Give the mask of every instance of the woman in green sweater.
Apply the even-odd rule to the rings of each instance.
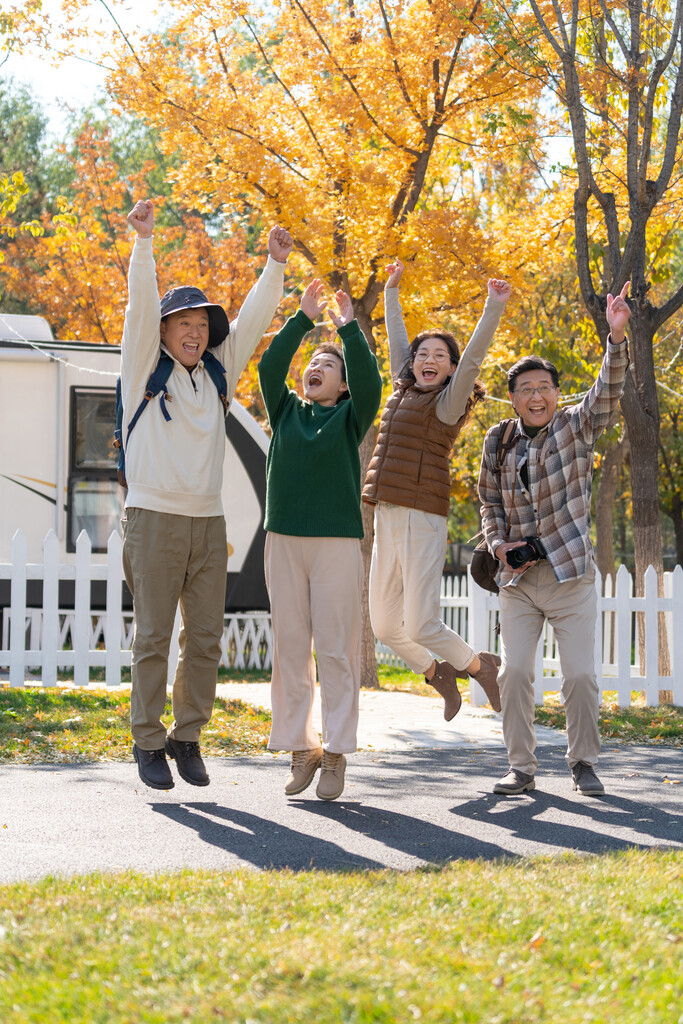
[[[325,308],[322,282],[315,280],[306,288],[299,309],[276,336],[259,363],[259,380],[272,432],[267,464],[265,569],[273,624],[272,721],[269,749],[292,751],[292,762],[284,793],[291,797],[306,789],[321,766],[317,795],[323,799],[336,799],[344,789],[345,754],[355,750],[359,694],[362,578],[359,444],[375,418],[381,396],[381,380],[375,359],[354,317],[351,299],[342,291],[336,293],[339,314],[329,312],[342,344],[320,344],[303,374],[303,399],[286,385],[291,359]],[[311,722],[317,670],[312,649],[316,650],[322,702],[323,746]]]

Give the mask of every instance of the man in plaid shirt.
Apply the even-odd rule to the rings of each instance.
[[[629,360],[625,332],[630,313],[626,300],[628,282],[617,297],[607,296],[607,320],[611,331],[598,377],[581,403],[558,410],[559,376],[555,365],[535,355],[521,359],[508,372],[509,399],[518,416],[516,443],[496,471],[498,424],[486,434],[478,487],[483,529],[490,550],[500,563],[498,574],[502,664],[499,675],[504,735],[510,766],[508,773],[494,786],[495,793],[514,794],[535,789],[534,666],[537,645],[546,618],[552,625],[559,650],[568,739],[567,760],[572,773],[573,787],[586,795],[601,795],[605,790],[595,772],[600,746],[598,727],[599,690],[594,667],[594,641],[597,599],[590,533],[591,492],[594,444],[611,419],[621,396]],[[535,545],[526,550],[527,538],[534,538]]]

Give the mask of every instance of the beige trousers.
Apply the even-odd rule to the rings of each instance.
[[[598,725],[599,692],[594,665],[594,644],[597,607],[594,564],[580,579],[559,583],[548,561],[541,561],[521,575],[518,585],[501,588],[499,599],[502,652],[502,665],[498,679],[501,697],[504,738],[511,766],[532,775],[536,769],[534,721],[535,707],[533,684],[535,654],[545,619],[551,623],[558,646],[562,675],[561,690],[565,704],[568,747],[566,757],[571,768],[580,760],[594,766],[597,762],[600,748]]]
[[[375,508],[375,534],[370,573],[369,590],[370,613],[373,632],[382,643],[388,646],[417,674],[424,674],[432,663],[435,654],[460,670],[467,669],[474,656],[474,651],[461,637],[444,623],[440,616],[440,586],[445,559],[447,538],[447,520],[444,516],[380,502]]]
[[[357,538],[301,537],[267,532],[265,551],[266,581],[270,598],[273,633],[272,720],[269,749],[290,751],[313,749],[320,745],[320,739],[312,724],[312,710],[315,693],[316,669],[313,647],[316,653],[321,692],[323,748],[336,754],[356,751],[360,678],[362,567],[360,542]]]
[[[137,508],[128,508],[123,523],[123,564],[126,581],[133,595],[135,624],[132,655],[131,729],[136,746],[144,750],[162,749],[167,735],[180,741],[197,741],[202,727],[211,719],[215,695],[224,615],[227,563],[227,543],[224,517],[190,517],[163,513]],[[181,609],[180,654],[173,687],[172,700],[174,720],[167,731],[161,722],[167,687],[168,655],[178,601]]]

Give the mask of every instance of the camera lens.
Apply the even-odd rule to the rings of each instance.
[[[514,568],[518,568],[525,564],[536,557],[536,553],[534,548],[530,543],[526,543],[519,547],[509,550],[506,555],[508,564]]]

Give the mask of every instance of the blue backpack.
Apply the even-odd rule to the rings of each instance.
[[[142,413],[147,407],[151,399],[160,394],[160,407],[166,422],[172,419],[165,403],[172,399],[165,387],[173,369],[174,361],[170,356],[162,352],[156,366],[147,383],[143,400],[130,421],[124,445],[123,440],[123,406],[121,392],[121,378],[116,379],[116,425],[112,446],[119,451],[117,470],[118,480],[122,487],[127,487],[125,476],[125,449],[128,445],[131,433]],[[220,361],[207,349],[202,357],[203,364],[215,386],[224,410],[224,416],[228,415],[229,408],[224,368]]]

